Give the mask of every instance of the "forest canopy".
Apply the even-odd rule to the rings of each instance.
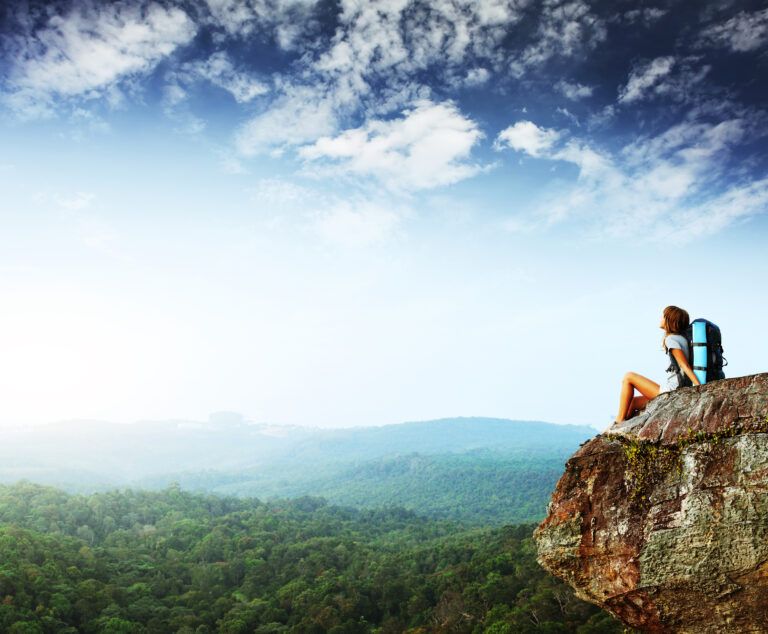
[[[357,509],[334,506],[319,497],[267,502],[193,494],[174,486],[160,492],[127,490],[75,496],[54,488],[23,482],[0,488],[0,631],[14,633],[93,632],[268,633],[457,632],[498,634],[524,632],[621,632],[620,624],[595,607],[577,600],[569,588],[544,572],[536,563],[530,525],[469,529],[451,521],[426,518],[399,507]]]

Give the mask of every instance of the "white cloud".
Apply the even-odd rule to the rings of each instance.
[[[575,115],[566,108],[558,107],[556,110],[556,112],[564,117],[574,125],[577,127],[580,127],[580,122],[577,116]]]
[[[333,134],[336,130],[337,122],[337,105],[334,100],[334,95],[328,95],[309,86],[289,86],[284,95],[274,102],[266,111],[250,120],[238,130],[235,136],[235,146],[242,155],[251,156],[262,153],[280,154],[285,148],[316,140],[323,135]]]
[[[508,147],[512,149],[526,153],[533,157],[540,157],[545,155],[562,135],[556,130],[539,127],[531,121],[520,121],[500,132],[495,141],[494,148],[498,150]]]
[[[362,3],[357,0],[341,0],[341,25],[335,37],[335,45],[349,48],[353,68],[364,72],[367,66],[378,72],[389,70],[399,73],[406,73],[436,65],[434,70],[439,73],[449,68],[460,66],[469,58],[501,63],[504,54],[498,49],[510,26],[520,20],[527,2],[511,2],[504,0],[488,0],[482,3],[471,0],[376,0]]]
[[[257,25],[257,20],[259,16],[250,2],[239,0],[205,0],[208,8],[215,23],[224,28],[229,34],[236,35],[250,35]]]
[[[236,68],[225,51],[217,51],[206,60],[183,65],[182,72],[193,79],[198,77],[206,80],[230,92],[238,103],[246,103],[259,96],[269,92],[269,87],[251,74]]]
[[[671,127],[659,135],[647,138],[642,138],[624,147],[622,153],[630,165],[651,164],[655,161],[671,156],[676,156],[690,163],[699,163],[711,160],[737,144],[746,134],[746,122],[740,119],[731,119],[716,124],[684,122]]]
[[[545,0],[534,42],[510,63],[510,71],[517,77],[521,77],[532,68],[538,67],[555,57],[571,57],[594,48],[601,42],[605,40],[607,32],[603,21],[592,13],[588,4],[581,0]]]
[[[213,24],[223,28],[229,36],[248,37],[257,34],[270,33],[281,48],[291,51],[304,33],[313,31],[319,24],[311,17],[318,0],[206,0]]]
[[[645,97],[646,93],[654,88],[665,76],[669,74],[675,64],[675,57],[668,56],[657,58],[632,70],[626,85],[620,89],[618,99],[619,103],[629,103],[637,101]]]
[[[726,174],[727,156],[748,135],[749,125],[740,118],[715,123],[687,122],[672,127],[661,134],[642,138],[624,147],[620,153],[611,153],[578,139],[563,139],[562,135],[528,122],[498,146],[506,145],[540,158],[571,163],[578,168],[577,182],[553,192],[532,217],[514,217],[510,228],[516,230],[547,226],[572,220],[586,224],[599,234],[614,236],[633,236],[639,239],[686,240],[718,231],[733,221],[768,211],[768,179],[751,183]]]
[[[369,118],[394,113],[417,100],[431,97],[431,90],[415,78],[419,73],[428,72],[434,82],[454,87],[458,85],[477,86],[487,81],[492,71],[503,68],[507,56],[500,46],[511,25],[520,20],[528,1],[490,0],[479,2],[472,0],[374,0],[367,2],[341,0],[338,26],[328,47],[310,51],[301,60],[294,77],[276,84],[277,95],[268,108],[243,126],[235,138],[238,149],[246,155],[279,152],[333,134],[342,127],[344,118],[354,112],[361,111]],[[225,6],[234,7],[233,2],[224,2]],[[467,70],[468,60],[473,65]]]
[[[631,71],[627,84],[619,90],[618,104],[631,104],[640,101],[663,97],[670,103],[707,104],[707,96],[711,95],[711,86],[704,82],[711,69],[710,65],[703,63],[701,56],[689,56],[681,58],[662,57],[637,66]]]
[[[569,100],[575,101],[586,98],[591,96],[593,92],[593,88],[590,86],[583,85],[579,83],[571,83],[562,79],[555,85],[555,89],[565,96]]]
[[[192,39],[196,31],[195,25],[185,12],[177,8],[167,8],[154,3],[145,6],[118,4],[97,5],[81,4],[66,15],[50,17],[45,26],[36,32],[10,38],[5,51],[11,56],[8,84],[11,90],[3,96],[5,103],[20,115],[30,117],[53,115],[55,98],[82,97],[88,99],[107,96],[111,87],[125,77],[149,72],[162,59]]]
[[[256,97],[269,92],[269,87],[251,74],[235,67],[228,54],[223,51],[217,51],[206,59],[185,64],[177,70],[166,73],[165,78],[168,83],[163,87],[161,104],[165,115],[174,120],[176,124],[175,130],[182,133],[194,135],[199,134],[206,128],[206,121],[194,114],[190,102],[190,93],[194,92],[195,84],[201,80],[209,82],[229,92],[238,103],[248,103]],[[233,157],[224,164],[225,170],[237,172],[238,168]]]
[[[721,194],[701,205],[685,211],[681,216],[678,223],[671,228],[670,232],[661,236],[671,239],[686,241],[702,236],[711,235],[735,223],[756,215],[768,213],[768,178],[755,181],[751,183],[734,185]]]
[[[170,108],[176,107],[180,104],[185,102],[188,96],[187,91],[178,84],[169,84],[163,88],[163,101],[166,106]]]
[[[472,68],[467,71],[462,83],[468,87],[476,87],[485,84],[490,79],[491,73],[485,68],[480,67],[476,68]]]
[[[471,149],[483,137],[476,123],[463,115],[451,102],[436,104],[424,99],[416,103],[412,109],[406,110],[401,118],[390,120],[369,120],[363,127],[347,130],[335,137],[324,137],[312,144],[300,148],[298,155],[308,161],[324,161],[325,167],[320,173],[336,173],[375,177],[393,190],[410,191],[431,188],[454,183],[474,175],[483,168],[468,162]]]
[[[768,43],[768,8],[753,12],[741,12],[723,23],[710,26],[701,33],[701,41],[726,47],[736,52],[746,52],[756,50]]]

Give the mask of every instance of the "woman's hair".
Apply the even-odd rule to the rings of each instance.
[[[666,337],[670,334],[684,334],[690,324],[690,320],[688,312],[681,308],[674,306],[667,306],[663,311],[663,320],[665,333],[663,340],[663,347],[665,352],[667,351],[666,342]]]

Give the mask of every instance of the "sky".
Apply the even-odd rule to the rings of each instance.
[[[691,1],[646,2],[566,0],[273,0],[9,2],[0,12],[0,425],[24,425],[74,419],[115,420],[205,419],[214,411],[237,411],[254,422],[331,427],[374,425],[457,416],[485,416],[607,426],[615,415],[621,376],[631,369],[662,383],[666,366],[658,324],[663,307],[672,303],[720,324],[730,377],[767,369],[768,190],[767,123],[768,11],[761,2]]]

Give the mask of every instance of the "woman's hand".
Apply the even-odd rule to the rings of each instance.
[[[671,350],[672,354],[677,362],[681,370],[687,375],[694,385],[701,385],[700,381],[691,367],[683,351],[676,348]]]

